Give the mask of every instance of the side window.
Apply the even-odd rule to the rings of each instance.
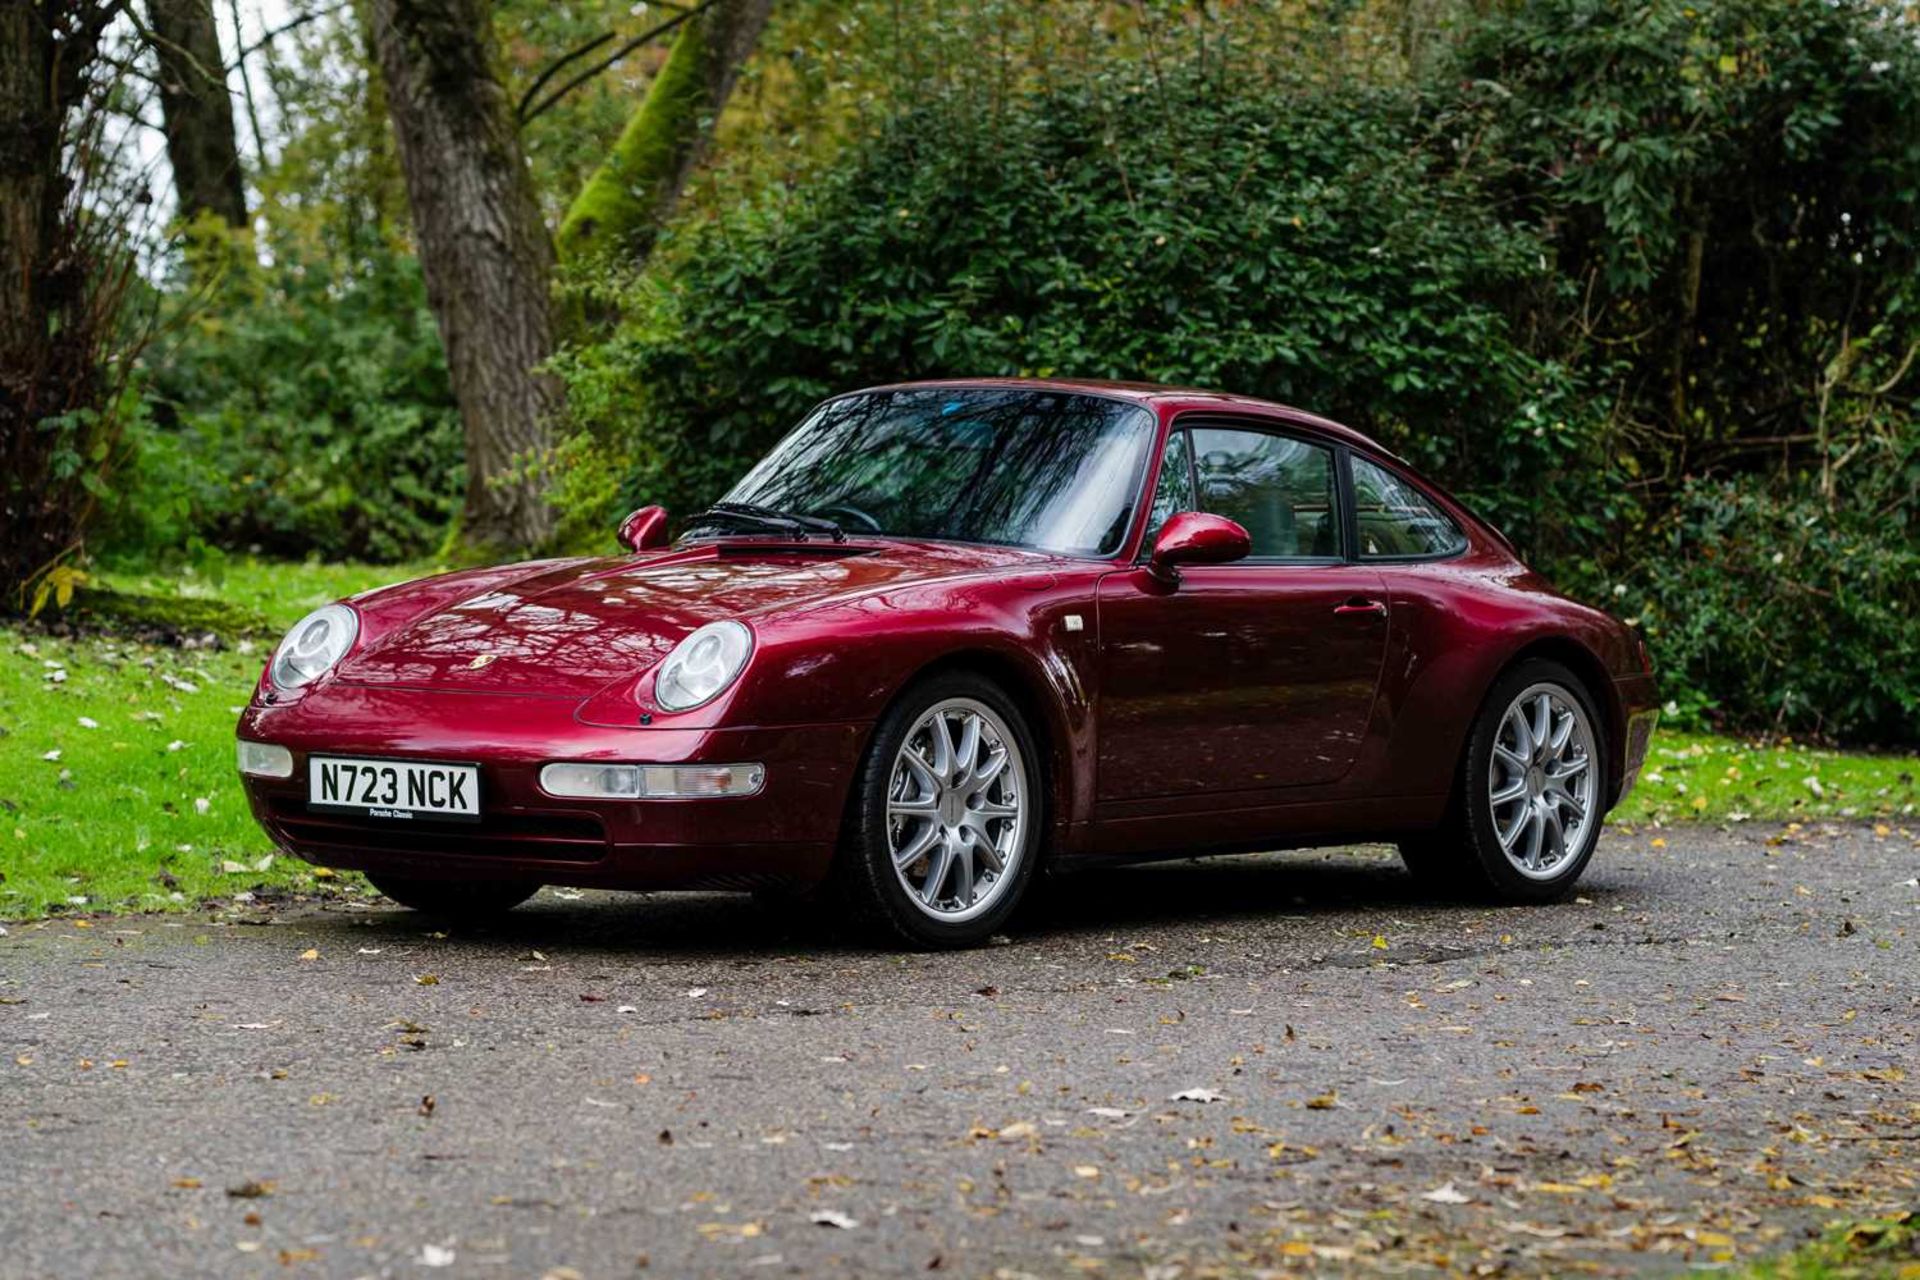
[[[1188,436],[1184,430],[1176,430],[1168,439],[1150,513],[1144,546],[1150,549],[1166,521],[1175,514],[1198,509],[1193,492]]]
[[[1427,495],[1388,471],[1356,455],[1351,462],[1360,558],[1426,557],[1453,554],[1466,548],[1465,535]]]
[[[1339,552],[1334,456],[1330,449],[1277,435],[1231,428],[1204,427],[1192,429],[1201,510],[1234,519],[1250,532],[1253,558],[1336,557]]]

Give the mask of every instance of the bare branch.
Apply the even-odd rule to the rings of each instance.
[[[516,108],[516,118],[524,123],[527,117],[527,109],[541,88],[566,65],[615,39],[616,33],[607,31],[567,52],[547,66],[526,90]]]
[[[523,109],[519,115],[520,123],[524,126],[549,109],[574,89],[602,73],[632,51],[673,30],[710,8],[717,0],[702,0],[698,4],[659,24],[626,42],[595,66],[575,76],[529,110]]]
[[[343,1],[299,15],[277,27],[264,32],[259,39],[241,49],[236,56],[235,63],[239,63],[270,44],[273,40],[302,26],[350,7],[350,0]]]
[[[222,93],[227,92],[224,74],[217,75],[203,64],[189,51],[175,42],[160,36],[144,23],[128,0],[118,0],[112,7],[129,21],[143,42],[157,50],[163,47],[179,57],[190,69],[211,84],[218,85]]]

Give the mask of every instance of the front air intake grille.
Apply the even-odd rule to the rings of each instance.
[[[493,856],[581,863],[601,860],[608,851],[606,831],[599,818],[584,814],[523,814],[485,813],[477,824],[435,826],[417,822],[403,824],[358,818],[351,815],[309,812],[298,799],[284,798],[271,802],[272,823],[286,842],[302,849],[370,850],[477,857]]]

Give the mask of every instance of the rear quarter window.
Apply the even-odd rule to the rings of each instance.
[[[1361,559],[1435,558],[1453,555],[1465,550],[1468,542],[1462,530],[1433,499],[1412,484],[1364,458],[1355,455],[1351,460],[1354,496],[1358,554]]]

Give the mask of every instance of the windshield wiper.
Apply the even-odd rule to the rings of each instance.
[[[754,524],[759,527],[790,532],[804,541],[807,531],[827,534],[834,542],[843,542],[847,538],[844,530],[835,522],[826,518],[779,510],[759,504],[723,501],[712,504],[699,518],[717,517]]]

